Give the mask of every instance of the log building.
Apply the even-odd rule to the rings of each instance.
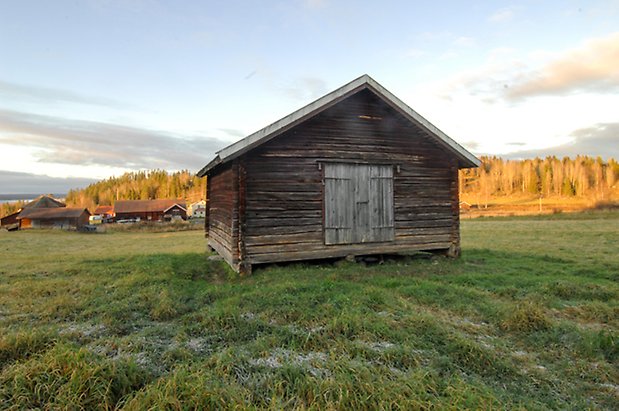
[[[458,169],[478,166],[480,161],[371,78],[364,75],[261,130],[219,151],[214,159],[198,172],[199,177],[208,177],[206,220],[205,225],[209,247],[215,250],[236,270],[250,273],[252,264],[360,255],[406,252],[421,250],[441,251],[456,257],[460,251]]]
[[[20,229],[33,228],[55,228],[69,230],[76,230],[88,224],[90,213],[86,208],[54,207],[50,208],[43,208],[33,207],[23,209],[17,218]]]
[[[113,212],[117,221],[133,219],[144,221],[156,221],[154,222],[170,221],[176,219],[181,219],[185,220],[187,218],[185,201],[174,199],[157,199],[153,200],[119,200],[115,202]]]

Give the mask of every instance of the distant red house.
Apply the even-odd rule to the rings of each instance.
[[[114,216],[114,207],[110,205],[101,205],[96,207],[95,212],[94,210],[93,215],[98,215],[105,219],[113,218]]]
[[[33,228],[48,228],[71,229],[78,229],[87,224],[89,219],[90,213],[87,209],[83,208],[55,207],[53,208],[26,208],[22,210],[17,218],[19,222],[20,229]]]
[[[181,219],[185,220],[187,217],[186,204],[184,200],[168,199],[159,199],[157,200],[125,200],[117,201],[114,205],[114,210],[116,221],[131,219],[139,219],[145,221],[169,221],[175,219]]]

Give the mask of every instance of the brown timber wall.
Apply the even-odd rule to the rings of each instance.
[[[131,219],[140,218],[141,221],[163,221],[163,211],[154,211],[152,212],[117,212],[115,216],[116,221],[126,219]]]
[[[209,192],[210,196],[207,204],[208,210],[208,245],[214,249],[235,268],[238,263],[238,168],[236,164],[229,164],[225,167],[209,176]]]
[[[80,228],[89,223],[89,214],[88,214],[84,212],[76,219],[76,228]]]
[[[411,250],[459,249],[458,171],[456,160],[447,155],[445,149],[398,113],[368,91],[364,91],[335,105],[317,116],[293,128],[245,155],[241,161],[244,165],[245,193],[243,227],[243,251],[249,264],[269,262],[343,256],[350,254],[386,253]],[[395,241],[389,242],[343,245],[325,245],[323,226],[323,170],[318,167],[320,163],[337,161],[370,164],[393,164],[394,170]],[[212,186],[211,197],[218,191]]]

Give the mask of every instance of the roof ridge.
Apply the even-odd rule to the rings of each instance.
[[[364,89],[368,89],[409,120],[426,130],[439,143],[454,153],[462,162],[466,166],[472,167],[481,164],[480,160],[411,108],[400,99],[386,89],[366,73],[278,120],[255,132],[225,147],[217,152],[215,158],[208,163],[196,175],[203,177],[212,169],[218,165],[234,159],[279,135],[300,123],[306,120]]]

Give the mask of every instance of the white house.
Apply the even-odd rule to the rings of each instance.
[[[206,201],[202,200],[197,202],[190,204],[187,211],[190,218],[205,218],[206,212]]]

